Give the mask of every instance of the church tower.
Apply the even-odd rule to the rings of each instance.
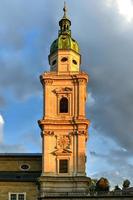
[[[67,15],[67,9],[65,4],[63,9],[64,13],[63,18],[59,22],[60,30],[59,28],[58,37],[52,44],[50,48],[50,53],[48,57],[50,67],[50,71],[42,74],[40,78],[43,88],[43,96],[44,100],[43,116],[42,120],[39,120],[39,125],[41,129],[42,145],[42,174],[39,180],[41,197],[47,196],[52,194],[57,195],[70,193],[74,195],[82,194],[86,194],[89,182],[89,180],[86,176],[85,170],[86,156],[86,144],[88,136],[88,127],[90,123],[85,114],[86,94],[86,90],[88,79],[88,75],[80,70],[81,58],[78,42],[71,37],[71,22]]]

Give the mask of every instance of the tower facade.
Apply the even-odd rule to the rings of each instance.
[[[85,173],[86,153],[86,144],[88,137],[88,131],[89,121],[86,117],[85,113],[86,95],[86,90],[88,79],[88,75],[84,72],[80,72],[81,57],[78,44],[71,36],[71,22],[66,15],[66,6],[64,6],[64,13],[63,17],[59,22],[60,29],[58,34],[58,38],[53,42],[50,48],[50,53],[48,57],[50,66],[50,71],[42,74],[40,78],[43,88],[43,106],[44,104],[43,112],[43,116],[42,120],[39,120],[39,125],[41,129],[42,145],[42,174],[40,178],[40,183],[41,197],[54,193],[55,194],[66,193],[70,192],[74,194],[82,193],[86,193],[88,185],[88,180]]]

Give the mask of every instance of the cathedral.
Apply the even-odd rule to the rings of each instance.
[[[48,57],[50,68],[48,72],[44,72],[40,77],[43,90],[43,118],[37,122],[41,130],[42,146],[42,154],[23,153],[21,154],[17,153],[13,154],[0,154],[0,200],[24,200],[47,199],[48,197],[75,196],[87,196],[90,179],[86,177],[85,167],[86,161],[86,144],[88,137],[88,128],[90,123],[85,114],[86,94],[87,83],[89,78],[87,73],[81,71],[80,66],[81,62],[81,58],[79,46],[76,40],[72,38],[71,31],[71,22],[67,15],[67,10],[66,5],[63,7],[64,14],[59,23],[59,28],[58,37],[52,44],[50,48],[50,53]]]

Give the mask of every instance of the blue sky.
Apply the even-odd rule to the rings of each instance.
[[[72,22],[72,36],[79,42],[81,51],[82,59],[81,69],[86,71],[90,76],[90,81],[88,87],[88,96],[86,109],[87,113],[87,117],[91,120],[90,134],[87,148],[87,172],[88,176],[98,178],[102,176],[108,177],[112,184],[121,184],[124,178],[129,178],[133,183],[133,125],[132,121],[133,117],[133,82],[132,78],[133,70],[133,58],[132,54],[133,50],[133,42],[132,38],[133,32],[133,2],[130,0],[122,1],[124,0],[72,0],[74,1],[67,0],[68,10],[68,14]],[[40,130],[37,123],[38,119],[42,118],[42,88],[39,79],[39,75],[44,71],[49,70],[48,59],[49,49],[53,40],[57,38],[58,30],[58,22],[61,18],[63,14],[62,9],[64,1],[60,0],[37,0],[11,0],[0,0],[0,97],[0,152],[41,152],[41,145]]]

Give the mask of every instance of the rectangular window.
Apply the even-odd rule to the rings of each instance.
[[[59,160],[59,173],[68,173],[68,160],[62,159],[64,160]]]
[[[17,195],[15,194],[10,194],[10,200],[17,200]]]
[[[9,193],[9,200],[26,200],[26,193]]]
[[[24,195],[25,194],[18,194],[18,200],[25,200]]]

